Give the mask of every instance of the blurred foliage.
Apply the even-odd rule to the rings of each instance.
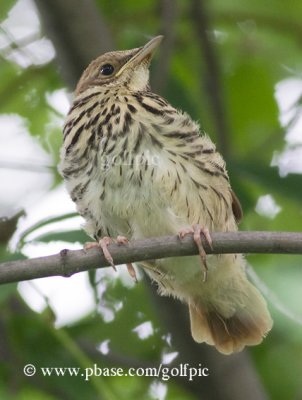
[[[230,130],[226,133],[229,150],[228,167],[233,187],[241,200],[245,213],[241,230],[301,230],[302,194],[301,174],[280,177],[278,168],[270,165],[275,152],[281,152],[286,148],[285,139],[286,129],[280,125],[278,106],[275,97],[276,83],[289,78],[300,78],[302,69],[301,47],[302,27],[301,22],[302,2],[277,0],[268,3],[258,0],[213,0],[207,3],[212,27],[210,35],[220,66],[221,93]],[[85,367],[93,365],[96,359],[99,366],[120,365],[126,368],[136,365],[158,365],[166,352],[174,352],[142,284],[129,288],[118,279],[108,280],[105,275],[100,279],[106,282],[106,291],[100,296],[96,281],[98,274],[91,273],[90,278],[96,297],[96,312],[66,328],[55,329],[53,313],[49,305],[40,315],[27,306],[13,284],[1,287],[0,346],[0,399],[84,399],[106,398],[111,399],[154,398],[149,389],[156,381],[150,378],[94,379],[88,382],[76,378],[44,377],[39,373],[30,379],[22,374],[23,366],[29,362],[38,366]],[[52,158],[53,189],[62,182],[56,171],[61,141],[61,124],[54,119],[57,112],[47,102],[46,95],[64,86],[55,63],[20,67],[8,57],[11,51],[18,49],[18,43],[11,43],[11,47],[2,52],[0,67],[0,114],[15,113],[25,118],[30,135],[35,136]],[[201,127],[221,146],[215,131],[215,122],[209,99],[206,77],[206,61],[201,53],[192,19],[191,1],[179,0],[175,4],[179,9],[175,32],[176,40],[167,81],[162,93],[172,104],[185,110],[201,123]],[[250,350],[269,396],[274,399],[300,399],[302,395],[301,377],[302,365],[302,327],[272,307],[276,325],[264,344]],[[116,0],[113,8],[112,1],[98,0],[98,6],[106,21],[119,48],[129,48],[144,43],[142,37],[158,33],[162,23],[159,19],[160,0],[126,1]],[[260,255],[248,258],[261,277],[285,305],[300,315],[302,270],[300,257]],[[1,261],[24,257],[21,250],[26,243],[61,241],[73,243],[86,241],[85,235],[80,229],[31,235],[41,228],[72,216],[65,215],[42,221],[20,234],[18,252],[10,251],[6,245],[11,233],[0,244]],[[282,210],[273,219],[255,213],[255,206],[259,197],[270,193]],[[191,395],[175,380],[170,380],[166,399],[192,399]],[[154,334],[141,341],[133,329],[145,321],[152,321]],[[4,21],[15,0],[0,2],[0,21]],[[109,338],[111,352],[107,355],[98,353],[95,347]],[[114,316],[113,321],[105,322],[100,311],[100,304],[110,309]],[[301,99],[296,109],[301,112]]]

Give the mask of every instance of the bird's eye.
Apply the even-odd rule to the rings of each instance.
[[[105,65],[101,66],[100,71],[101,74],[107,76],[111,75],[114,71],[114,67],[110,64],[103,64]]]

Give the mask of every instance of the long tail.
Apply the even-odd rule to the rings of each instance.
[[[192,336],[196,342],[205,342],[216,347],[221,353],[228,354],[240,351],[247,345],[255,345],[259,344],[270,330],[273,324],[272,320],[263,297],[260,293],[247,279],[243,270],[236,270],[237,274],[230,279],[225,275],[223,280],[219,282],[219,290],[214,290],[212,296],[206,298],[204,295],[197,296],[188,300],[189,306]]]

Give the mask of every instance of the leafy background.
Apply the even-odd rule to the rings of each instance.
[[[61,201],[64,191],[57,169],[63,120],[68,108],[68,96],[81,72],[91,59],[104,51],[140,46],[153,36],[164,32],[165,40],[152,66],[152,86],[174,105],[190,113],[210,135],[226,158],[233,187],[241,200],[245,215],[240,228],[246,230],[301,231],[302,164],[301,85],[302,2],[298,1],[222,0],[203,1],[195,0],[88,1],[40,2],[7,0],[0,3],[0,125],[0,177],[2,182],[0,196],[0,261],[50,254],[64,247],[75,248],[87,240],[68,200]],[[190,337],[186,310],[175,302],[157,297],[154,289],[144,278],[134,287],[121,267],[118,275],[109,270],[82,275],[81,281],[49,278],[53,284],[51,292],[38,283],[2,285],[0,293],[0,399],[128,399],[136,397],[147,399],[302,399],[301,374],[302,370],[301,285],[302,276],[301,256],[257,255],[247,258],[264,284],[275,323],[273,330],[262,345],[234,356],[224,357],[208,346],[195,345]],[[30,378],[23,375],[23,366],[28,363],[41,367],[91,367],[95,362],[100,367],[120,366],[126,369],[132,367],[158,366],[162,362],[171,367],[187,362],[192,366],[200,365],[210,367],[210,377],[193,380],[173,378],[167,381],[148,377],[96,377],[87,382],[77,377],[43,377],[41,372]],[[58,320],[59,310],[71,310],[76,299],[91,306],[77,318]],[[60,296],[54,289],[61,286]]]

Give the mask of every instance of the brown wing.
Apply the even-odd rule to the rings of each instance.
[[[231,189],[232,203],[232,210],[235,217],[237,223],[239,223],[241,220],[243,216],[243,213],[241,205],[239,200],[235,193]]]

